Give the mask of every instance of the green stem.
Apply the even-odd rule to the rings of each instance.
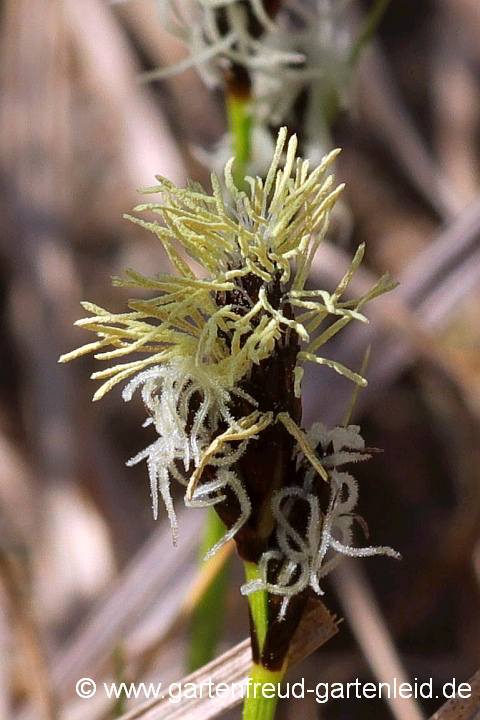
[[[380,23],[387,9],[390,0],[378,0],[369,14],[362,28],[355,44],[350,54],[349,61],[349,66],[354,67],[358,61],[363,50],[370,42]]]
[[[244,179],[247,172],[248,163],[250,159],[251,143],[252,118],[248,110],[248,97],[238,97],[232,94],[227,94],[227,110],[229,125],[234,153],[236,159],[234,169],[234,180],[238,189],[244,190]]]
[[[258,591],[248,595],[248,600],[252,621],[253,628],[255,632],[259,650],[261,654],[263,647],[268,627],[268,595],[266,591]],[[260,579],[259,567],[256,563],[245,562],[245,574],[247,582]]]
[[[214,658],[216,646],[220,637],[225,608],[225,597],[228,584],[228,562],[224,567],[220,570],[204,593],[193,613],[190,628],[190,644],[188,662],[188,669],[191,673],[204,665]],[[200,562],[202,562],[205,555],[225,533],[225,526],[213,508],[209,508],[205,523],[203,542],[200,551]]]
[[[278,694],[280,686],[286,671],[286,662],[280,671],[272,671],[254,662],[249,676],[244,703],[243,720],[271,720],[275,717],[275,712],[278,700]]]
[[[352,70],[356,65],[359,60],[362,53],[366,47],[371,41],[388,7],[390,0],[377,0],[361,27],[360,31],[347,60],[348,67]],[[329,87],[327,86],[323,103],[323,110],[324,120],[327,128],[331,128],[339,113],[341,106],[340,102],[341,96],[334,83]]]
[[[278,692],[287,668],[286,660],[281,669],[274,671],[269,669],[258,663],[254,662],[250,672],[244,701],[243,720],[270,720],[274,718],[278,697]],[[264,591],[257,591],[247,596],[251,615],[252,631],[255,635],[260,656],[263,649],[268,628],[268,593]],[[245,573],[247,582],[260,578],[259,566],[254,563],[245,562]]]

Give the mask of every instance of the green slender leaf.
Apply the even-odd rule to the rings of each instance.
[[[188,671],[192,672],[209,662],[214,658],[217,644],[221,635],[225,608],[225,596],[228,583],[228,561],[217,574],[207,589],[193,613],[190,628],[190,643],[188,661]],[[226,532],[225,526],[213,508],[209,508],[206,518],[204,533],[199,562],[204,562],[203,559],[208,551]]]

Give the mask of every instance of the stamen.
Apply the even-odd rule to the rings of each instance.
[[[215,438],[203,455],[200,465],[195,470],[188,484],[186,498],[191,501],[196,487],[203,473],[211,458],[216,454],[223,444],[254,437],[271,424],[274,414],[270,412],[265,414],[255,411],[248,416],[240,420],[236,428],[232,427],[228,428],[224,433]]]
[[[319,460],[310,446],[304,432],[300,429],[287,413],[283,412],[278,414],[276,417],[286,428],[291,435],[296,439],[302,451],[323,480],[329,483],[329,477],[327,472]]]

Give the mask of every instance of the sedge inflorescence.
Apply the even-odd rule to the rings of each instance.
[[[194,66],[207,87],[223,87],[231,99],[240,100],[246,113],[252,117],[250,171],[262,175],[270,163],[272,139],[269,127],[287,124],[302,128],[302,145],[309,157],[318,160],[332,143],[329,129],[338,109],[349,104],[351,79],[358,43],[362,44],[361,23],[351,19],[356,15],[349,10],[352,0],[320,0],[316,2],[305,0],[157,0],[158,15],[161,26],[185,43],[189,55],[177,64],[148,70],[141,76],[144,81],[163,80]],[[208,167],[221,170],[232,153],[232,134],[227,132],[216,146],[207,150],[203,147],[195,147],[196,157]]]
[[[144,74],[144,80],[162,79],[194,65],[206,84],[211,87],[222,84],[225,68],[232,64],[243,66],[251,70],[272,76],[280,72],[287,78],[305,63],[305,56],[298,51],[285,51],[285,35],[277,22],[282,3],[277,0],[161,0],[157,5],[160,22],[170,32],[178,37],[188,46],[190,53],[188,58],[174,67],[155,69]],[[293,8],[285,8],[283,14],[294,14]]]
[[[176,541],[178,529],[171,493],[172,480],[186,486],[185,504],[192,507],[214,506],[227,528],[224,538],[210,551],[210,555],[233,536],[241,556],[260,565],[260,576],[242,587],[245,594],[263,589],[280,598],[279,616],[284,617],[290,598],[309,589],[321,593],[319,581],[341,555],[397,554],[388,547],[350,547],[357,490],[353,477],[344,471],[344,465],[369,457],[356,426],[329,430],[316,423],[307,434],[301,427],[301,387],[305,361],[326,365],[361,386],[367,383],[361,375],[319,354],[325,343],[352,321],[368,322],[361,310],[367,301],[392,288],[386,274],[361,298],[344,299],[344,294],[365,252],[362,245],[334,292],[305,289],[314,256],[327,232],[331,211],[344,186],[335,186],[328,170],[338,151],[328,154],[316,169],[311,170],[308,161],[296,157],[296,139],[282,127],[266,179],[245,177],[246,191],[236,188],[232,173],[233,158],[225,167],[225,184],[229,197],[225,200],[218,177],[212,175],[212,196],[195,182],[182,189],[160,176],[157,186],[141,192],[161,195],[161,201],[137,205],[135,212],[159,215],[161,221],[128,217],[158,236],[178,274],[148,278],[130,270],[113,284],[154,290],[154,298],[129,300],[127,313],[114,314],[88,302],[82,304],[92,315],[76,324],[96,333],[98,340],[61,357],[62,362],[92,351],[97,359],[115,362],[91,377],[104,381],[93,397],[99,399],[124,380],[123,399],[128,402],[138,390],[158,438],[129,461],[129,466],[146,459],[149,473],[154,514],[158,514],[159,494],[165,504]],[[197,277],[185,259],[184,252],[204,269],[205,277]]]

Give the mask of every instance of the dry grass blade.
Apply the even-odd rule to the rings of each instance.
[[[443,219],[447,219],[461,210],[463,204],[461,198],[457,197],[436,165],[395,88],[386,59],[377,43],[373,43],[368,53],[366,53],[359,64],[359,92],[362,99],[362,108],[369,121],[375,128],[401,168],[405,172],[412,184]]]
[[[460,299],[466,295],[472,288],[480,282],[480,262],[478,261],[480,252],[480,202],[477,201],[452,223],[444,229],[435,242],[416,259],[413,265],[409,266],[400,280],[399,294],[409,306],[416,309],[421,320],[430,323],[438,324]]]
[[[12,632],[10,619],[7,607],[7,599],[6,594],[0,584],[0,717],[1,719],[10,717],[10,704],[11,680],[12,658],[11,652],[13,644]]]
[[[348,622],[378,682],[390,685],[395,677],[399,685],[409,681],[394,644],[393,640],[367,581],[357,564],[345,558],[334,574],[335,586]],[[387,697],[386,701],[395,720],[423,720],[424,716],[414,698]]]
[[[403,300],[413,306],[426,302],[434,291],[456,270],[471,262],[472,258],[480,249],[480,201],[476,201],[457,218],[443,229],[435,241],[422,253],[415,260],[406,270],[400,279],[401,284],[399,290]]]
[[[124,715],[118,720],[184,720],[211,720],[242,702],[242,690],[245,686],[252,660],[250,640],[247,639],[199,670],[183,678],[176,686],[184,688],[188,682],[196,685],[195,697],[184,698],[177,704],[173,704],[168,696],[145,703]],[[337,622],[319,600],[312,600],[292,642],[289,658],[289,664],[294,665],[302,660],[337,633]],[[215,690],[220,683],[227,683],[228,690],[219,691],[218,697]],[[188,685],[193,691],[193,685]]]
[[[434,242],[410,264],[400,278],[400,285],[391,296],[372,306],[370,314],[376,321],[366,328],[355,326],[346,329],[337,347],[334,359],[350,367],[360,367],[367,347],[372,344],[373,348],[369,371],[369,388],[358,397],[357,414],[362,411],[388,387],[403,369],[414,361],[419,353],[434,356],[435,352],[425,332],[440,326],[443,320],[480,281],[480,202],[477,202],[445,228]],[[331,377],[323,389],[326,422],[334,424],[340,421],[340,409],[347,406],[350,398],[350,388],[339,378]],[[328,268],[332,277],[340,276],[347,266],[346,258],[340,250],[325,246],[319,257],[323,269]],[[351,283],[352,292],[360,294],[372,284],[372,275],[361,267]],[[384,337],[385,330],[396,331],[397,337]]]
[[[183,162],[165,122],[146,90],[137,86],[136,68],[132,53],[112,12],[99,0],[84,0],[80,5],[73,0],[67,0],[64,4],[65,13],[72,42],[85,78],[98,102],[110,112],[112,118],[117,118],[122,139],[125,165],[131,172],[131,185],[137,187],[151,183],[155,174],[160,173],[179,183],[185,182]]]
[[[480,720],[480,670],[470,679],[469,684],[471,688],[471,696],[468,698],[455,697],[445,703],[429,720]]]
[[[175,75],[166,85],[172,98],[174,107],[166,109],[174,123],[174,129],[198,143],[198,133],[203,132],[202,144],[207,144],[219,138],[224,129],[224,123],[218,108],[213,100],[211,95],[194,69]],[[187,56],[188,51],[184,43],[166,30],[159,21],[154,3],[137,0],[135,3],[126,3],[115,9],[115,13],[127,27],[129,32],[137,41],[153,67],[175,66]],[[191,101],[194,96],[195,102]]]
[[[216,576],[221,570],[232,553],[235,546],[232,540],[225,545],[211,558],[201,568],[191,583],[182,601],[178,606],[178,614],[171,619],[170,625],[165,625],[164,633],[151,632],[149,627],[145,628],[142,633],[145,640],[129,648],[129,661],[136,664],[135,678],[142,678],[161,649],[165,644],[183,625],[190,617],[196,606]]]
[[[458,37],[452,36],[449,12],[445,12],[439,24],[440,41],[433,54],[433,81],[436,124],[436,142],[440,164],[455,190],[466,205],[475,200],[480,182],[478,171],[476,153],[476,131],[479,99],[476,74],[468,59],[468,48],[458,55]]]
[[[32,605],[25,571],[17,559],[12,556],[6,549],[0,547],[0,577],[3,581],[15,627],[17,648],[25,666],[25,676],[32,702],[36,709],[39,720],[49,720],[55,716],[55,703],[47,670],[46,660],[41,643],[34,611]]]
[[[54,686],[64,697],[73,693],[76,682],[86,668],[91,676],[110,655],[118,639],[133,629],[148,607],[155,603],[161,605],[160,612],[156,612],[156,616],[161,617],[163,628],[167,630],[181,608],[181,601],[190,584],[190,579],[195,572],[195,550],[203,519],[202,514],[190,516],[188,524],[183,522],[181,540],[174,553],[166,552],[171,543],[170,527],[155,533],[133,560],[108,598],[102,602],[70,645],[55,657],[52,674]],[[163,633],[157,626],[157,637]],[[179,519],[181,526],[183,513],[179,513]]]
[[[245,683],[252,660],[250,641],[247,639],[196,672],[183,678],[177,685],[184,687],[188,682],[197,685],[199,696],[202,692],[199,687],[203,684],[203,693],[207,696],[184,699],[177,704],[172,704],[168,696],[164,698],[145,703],[123,716],[119,720],[180,720],[208,720],[217,716],[240,703],[241,699],[241,689]],[[212,683],[211,687],[215,687],[220,683],[227,683],[231,688],[234,683],[238,693],[232,697],[219,697],[211,690],[212,697],[208,697],[208,683]]]

